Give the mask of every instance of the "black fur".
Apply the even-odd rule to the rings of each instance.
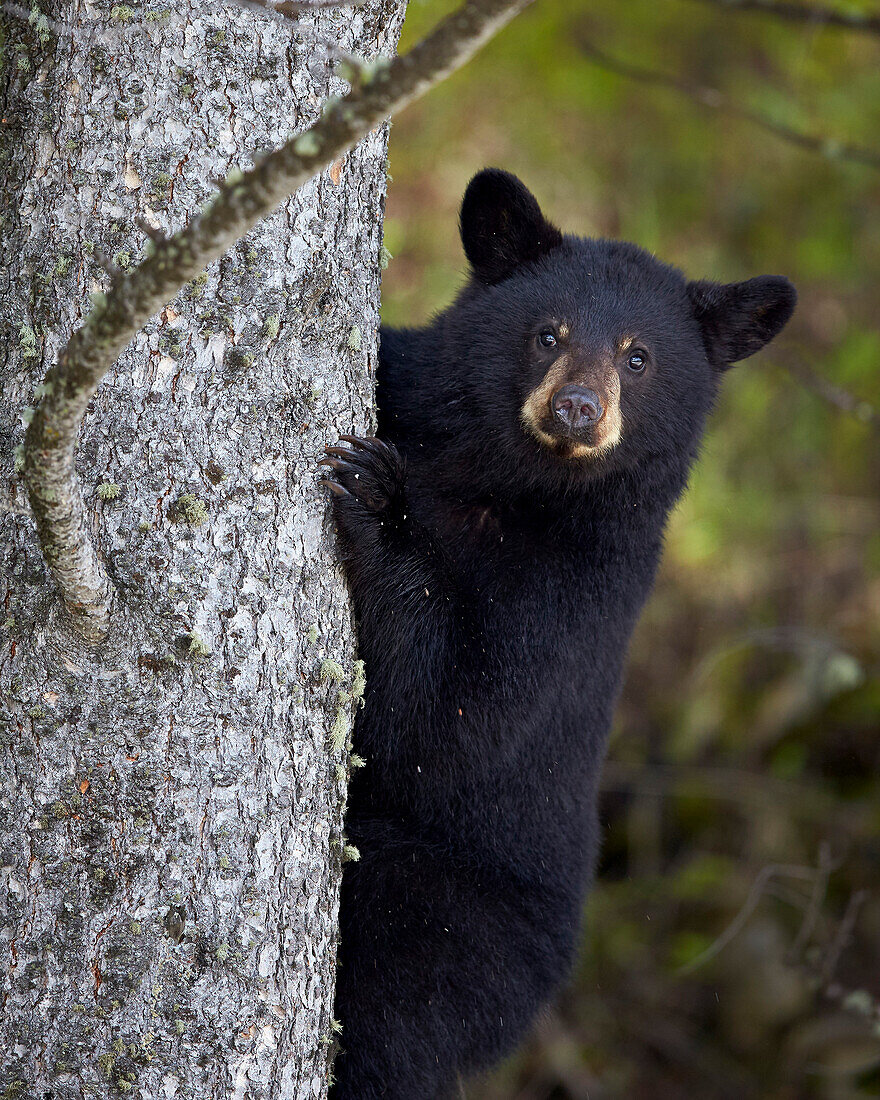
[[[688,284],[688,292],[703,332],[709,360],[722,369],[756,352],[778,333],[791,317],[797,300],[794,289],[784,276],[766,276],[724,286],[702,280]]]
[[[474,277],[485,283],[494,284],[503,280],[524,263],[535,261],[561,243],[562,236],[559,230],[545,219],[535,198],[515,176],[497,169],[486,169],[472,180],[463,198],[460,215],[460,229],[463,243]]]
[[[721,374],[731,359],[754,352],[783,326],[794,306],[794,291],[785,280],[753,280],[734,289],[694,283],[631,244],[563,236],[545,221],[533,196],[513,177],[493,170],[476,176],[465,197],[460,225],[474,276],[452,306],[422,330],[383,330],[379,388],[379,440],[352,441],[329,458],[340,547],[354,601],[368,688],[353,740],[368,764],[352,781],[346,831],[362,857],[344,870],[336,1015],[343,1025],[333,1100],[440,1100],[452,1094],[457,1079],[493,1064],[514,1046],[569,972],[597,849],[596,789],[630,633],[652,585],[668,511],[683,490]],[[649,352],[650,368],[637,378],[620,365],[623,426],[620,443],[603,458],[565,459],[523,429],[519,410],[548,367],[535,350],[536,333],[563,320],[570,326],[567,352],[589,371],[627,333]]]

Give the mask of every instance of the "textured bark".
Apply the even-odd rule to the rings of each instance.
[[[236,8],[93,6],[79,1],[44,14],[73,26],[103,17],[107,36],[57,36],[48,24],[5,19],[0,87],[3,267],[0,273],[0,479],[8,508],[0,520],[0,592],[5,620],[0,637],[0,908],[0,1093],[66,1100],[85,1096],[313,1098],[325,1092],[348,731],[358,685],[348,604],[314,467],[324,443],[341,432],[368,428],[375,361],[386,133],[379,129],[280,208],[147,325],[103,382],[86,417],[77,462],[90,524],[119,596],[109,638],[90,652],[58,628],[59,607],[11,461],[23,433],[18,414],[106,278],[95,258],[99,251],[130,265],[145,246],[136,216],[176,230],[233,166],[316,120],[325,95],[343,90],[313,48],[318,34],[357,54],[391,53],[402,16],[403,0],[372,0],[365,8],[315,13],[292,28]]]
[[[880,35],[880,16],[855,10],[843,10],[814,3],[793,3],[786,0],[701,0],[729,11],[739,11],[763,14],[786,22],[808,24],[820,29],[826,27]]]
[[[58,584],[74,630],[91,645],[103,641],[109,627],[113,586],[88,535],[83,503],[74,472],[74,452],[80,421],[98,384],[135,333],[187,281],[197,276],[292,192],[350,150],[359,139],[460,65],[531,0],[466,0],[460,9],[440,22],[433,32],[404,57],[378,63],[346,62],[353,85],[345,99],[327,98],[320,121],[260,158],[249,171],[234,170],[186,227],[168,238],[145,221],[141,222],[152,239],[146,256],[129,274],[109,265],[114,273],[109,291],[97,300],[85,323],[66,344],[40,387],[41,395],[25,437],[22,462],[42,552]],[[292,1],[285,7],[300,11],[303,5]],[[42,27],[47,37],[54,23]]]

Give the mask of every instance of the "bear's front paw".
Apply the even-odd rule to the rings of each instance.
[[[340,501],[353,497],[370,512],[383,518],[399,518],[403,513],[405,470],[404,459],[393,445],[384,442],[375,437],[361,437],[342,435],[341,440],[348,443],[349,447],[334,446],[325,448],[327,457],[320,461],[332,469],[332,473],[323,478],[323,482]]]

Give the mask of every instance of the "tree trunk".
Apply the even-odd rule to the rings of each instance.
[[[4,16],[0,86],[3,268],[0,272],[2,558],[0,872],[3,936],[0,993],[0,1095],[69,1100],[84,1096],[308,1098],[324,1096],[327,1074],[349,725],[363,680],[356,667],[348,600],[334,556],[327,509],[314,472],[324,442],[370,423],[375,362],[386,135],[381,129],[303,190],[152,320],[101,385],[83,429],[77,465],[100,547],[117,590],[111,636],[97,651],[84,648],[68,633],[11,465],[23,410],[60,345],[83,316],[88,294],[107,285],[101,254],[125,267],[146,245],[135,218],[175,229],[206,199],[214,179],[315,120],[327,95],[340,91],[318,42],[367,56],[393,52],[405,0],[372,0],[365,6],[304,15],[295,26],[233,7],[131,8],[74,2],[52,10],[33,7],[30,22]]]

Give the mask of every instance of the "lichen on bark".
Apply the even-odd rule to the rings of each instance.
[[[75,27],[101,18],[115,45],[60,36],[6,18],[0,92],[4,131],[0,212],[6,254],[16,260],[0,267],[0,477],[9,511],[0,512],[0,772],[0,1095],[187,1097],[320,1098],[325,1092],[347,747],[332,750],[340,690],[356,680],[350,615],[314,465],[327,438],[369,425],[375,362],[386,132],[378,128],[345,157],[340,173],[323,172],[182,292],[139,334],[103,382],[86,415],[77,461],[86,515],[119,596],[109,636],[94,652],[58,628],[56,600],[12,463],[22,436],[21,410],[36,403],[41,378],[106,281],[98,256],[134,264],[149,245],[136,217],[173,231],[212,193],[215,179],[317,119],[325,98],[342,90],[314,47],[319,36],[366,56],[392,52],[404,6],[396,0],[302,17],[295,30],[235,8],[95,6],[76,1],[62,10],[39,1],[48,19]],[[345,671],[342,683],[321,678],[327,660]],[[354,325],[365,335],[360,350],[349,345]]]
[[[358,140],[469,59],[496,32],[532,0],[466,0],[458,10],[440,21],[431,33],[403,57],[355,61],[350,54],[344,68],[351,86],[345,97],[327,96],[319,120],[269,152],[256,156],[251,169],[232,168],[211,197],[185,227],[168,236],[146,217],[135,220],[148,237],[143,259],[130,271],[132,252],[124,250],[102,264],[111,273],[110,289],[95,296],[92,310],[60,350],[41,386],[42,397],[36,409],[30,408],[21,461],[42,552],[57,584],[74,633],[94,646],[105,639],[112,610],[113,584],[87,530],[80,488],[74,473],[75,446],[80,422],[99,383],[133,336],[183,283],[201,279],[201,272],[297,189],[329,166],[331,182],[338,187],[341,171],[340,157]],[[127,165],[124,178],[127,186],[137,190],[142,180],[137,168]],[[226,41],[226,30],[214,28],[205,43],[211,48]],[[196,87],[188,81],[180,91],[188,98]],[[249,353],[239,353],[243,366],[253,360]],[[134,11],[126,7],[123,23],[133,18]],[[280,12],[270,5],[266,9],[277,19]],[[70,257],[64,256],[62,267],[67,271]],[[387,253],[380,251],[380,267]],[[292,1],[286,8],[301,9]]]

